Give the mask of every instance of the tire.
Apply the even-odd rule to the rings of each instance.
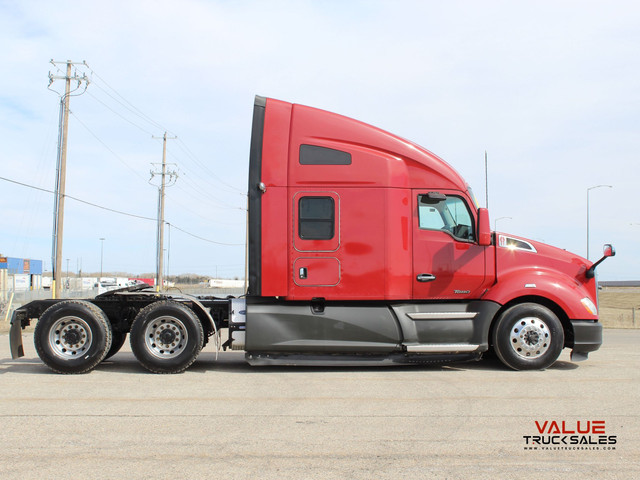
[[[203,346],[204,333],[202,325],[193,311],[184,305],[173,301],[160,301],[149,305],[140,311],[134,320],[131,328],[130,337],[131,348],[135,356],[142,366],[153,373],[179,373],[184,371],[195,361]]]
[[[43,313],[36,325],[34,333],[34,342],[37,353],[43,362],[54,372],[66,374],[75,374],[89,372],[101,362],[111,347],[111,326],[104,312],[90,302],[77,300],[65,300],[54,304]]]
[[[495,352],[500,360],[507,366],[515,370],[539,370],[548,368],[557,360],[564,346],[564,333],[562,325],[557,316],[549,309],[541,305],[533,303],[525,303],[511,307],[501,314],[492,333],[492,341]]]
[[[109,350],[103,359],[103,361],[109,358],[118,353],[124,344],[126,340],[127,334],[126,332],[112,331],[112,341],[111,346]]]

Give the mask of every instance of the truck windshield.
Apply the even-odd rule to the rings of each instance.
[[[435,203],[425,195],[419,195],[419,226],[421,229],[446,231],[455,237],[464,240],[474,240],[473,221],[466,204],[462,198],[454,196],[447,196],[446,199]]]
[[[467,185],[467,191],[469,195],[469,197],[473,200],[475,208],[477,209],[480,208],[479,202],[478,201],[471,187]]]

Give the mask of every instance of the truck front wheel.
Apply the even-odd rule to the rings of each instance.
[[[149,305],[140,311],[134,320],[130,333],[130,341],[132,350],[140,364],[148,370],[155,373],[179,373],[185,370],[195,361],[203,346],[204,333],[202,325],[193,311],[183,304],[171,301],[160,301]]]
[[[36,325],[34,333],[34,343],[39,356],[50,369],[58,373],[84,373],[91,370],[102,361],[111,345],[111,327],[106,316],[102,310],[89,302],[76,300],[65,300],[54,304],[43,313]]]
[[[533,303],[525,303],[511,307],[501,314],[492,333],[492,343],[496,354],[505,365],[516,370],[545,369],[554,363],[561,353],[564,343],[564,333],[562,325],[557,316],[549,309],[541,305]]]

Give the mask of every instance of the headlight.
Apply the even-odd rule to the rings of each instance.
[[[589,313],[593,315],[597,315],[597,309],[595,305],[590,298],[586,297],[581,300],[581,302],[584,307]]]

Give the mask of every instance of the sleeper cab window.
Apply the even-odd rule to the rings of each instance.
[[[473,241],[475,237],[473,225],[473,219],[465,202],[462,198],[454,196],[447,196],[432,192],[431,194],[419,195],[418,211],[419,217],[419,225],[420,229],[445,231],[457,239],[469,241]]]
[[[335,233],[335,202],[332,197],[322,196],[304,196],[299,199],[298,211],[299,213],[299,223],[298,227],[299,237],[304,240],[328,240],[333,238]]]
[[[313,145],[308,145],[304,144],[300,146],[299,164],[304,165],[352,165],[352,158],[350,153],[334,149]]]

